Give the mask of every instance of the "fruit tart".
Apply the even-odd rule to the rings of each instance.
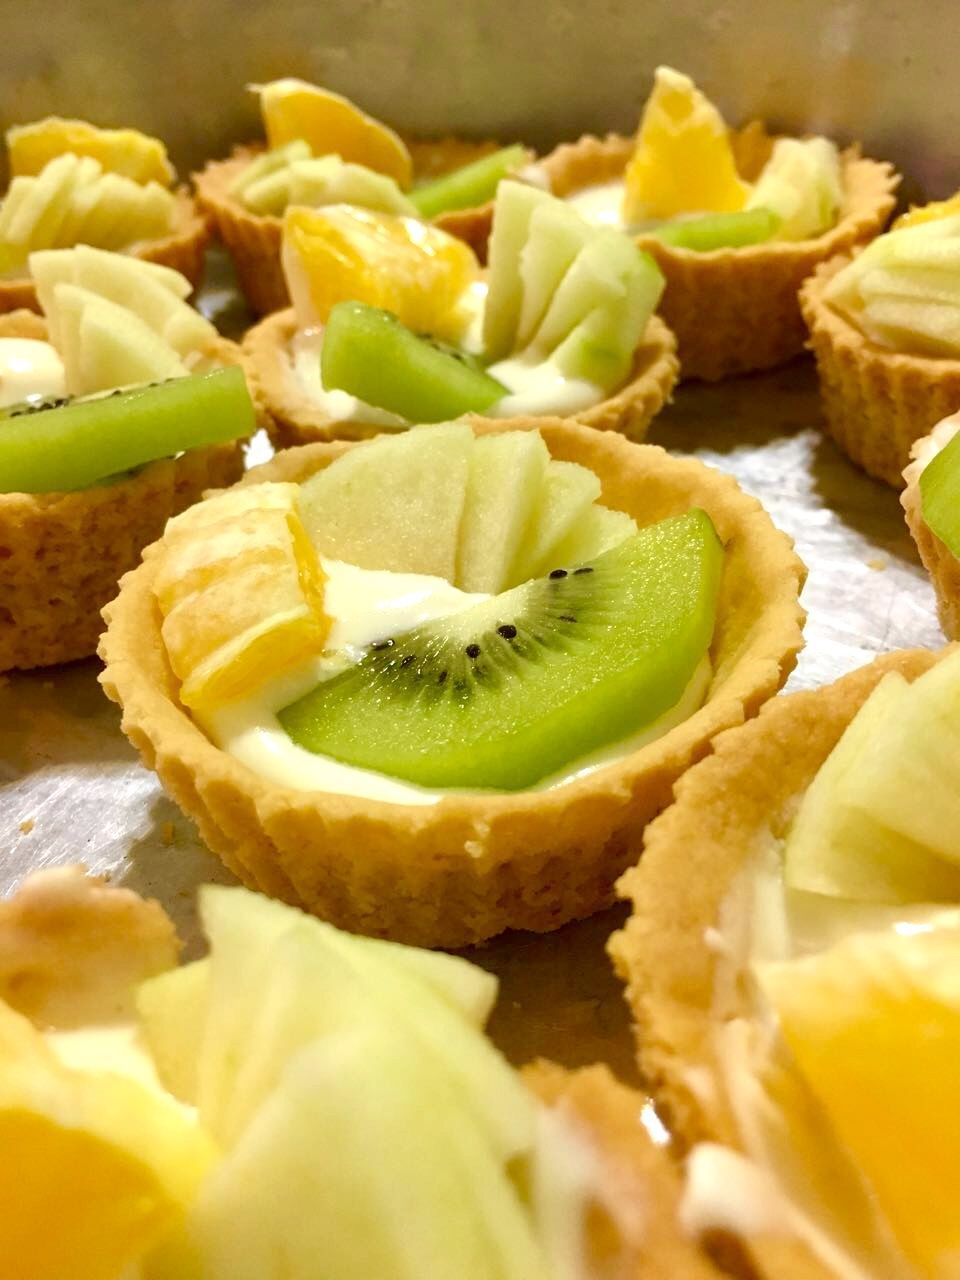
[[[721,729],[752,715],[781,685],[800,645],[802,567],[789,542],[733,480],[698,463],[556,419],[528,419],[523,430],[490,423],[450,423],[356,444],[317,444],[286,452],[171,523],[105,612],[103,688],[123,709],[123,729],[210,846],[244,882],[358,932],[434,946],[466,946],[512,927],[547,931],[606,905],[616,876],[629,863],[644,824],[668,801],[672,783]]]
[[[40,309],[28,266],[28,256],[35,251],[84,245],[121,252],[175,269],[196,287],[202,276],[209,227],[185,188],[173,189],[176,176],[162,142],[131,129],[102,129],[85,122],[54,117],[11,128],[5,133],[11,182],[0,204],[0,310]]]
[[[634,914],[611,946],[638,1023],[641,1059],[674,1131],[688,1150],[682,1219],[693,1230],[723,1229],[739,1238],[750,1274],[780,1279],[895,1277],[913,1280],[951,1275],[959,1252],[954,1198],[960,1143],[955,1121],[958,1021],[956,977],[960,955],[960,786],[956,732],[960,710],[960,650],[893,653],[825,688],[776,699],[750,724],[717,738],[714,755],[680,780],[675,805],[648,829],[643,859],[620,883]]]
[[[817,365],[826,430],[847,456],[869,474],[900,489],[913,444],[946,415],[960,408],[960,207],[950,200],[912,210],[863,250],[822,264],[801,290],[801,303]]]
[[[413,423],[448,421],[466,414],[507,420],[536,414],[571,416],[590,426],[640,438],[669,397],[677,375],[674,337],[654,313],[664,285],[659,268],[622,233],[593,227],[559,200],[529,185],[505,179],[497,190],[486,273],[465,243],[404,216],[335,206],[320,210],[289,209],[285,217],[282,259],[294,306],[264,319],[246,335],[243,346],[255,396],[277,446],[406,430]]]
[[[523,170],[534,157],[521,145],[500,148],[494,143],[473,143],[456,139],[411,143],[340,95],[294,78],[252,86],[259,98],[267,147],[239,146],[228,160],[212,162],[194,177],[198,201],[211,217],[233,259],[239,284],[252,310],[261,315],[286,307],[290,300],[280,261],[283,215],[290,206],[318,207],[341,203],[426,220],[469,243],[479,254],[485,252],[495,190],[502,177]]]
[[[282,1274],[286,1280],[653,1280],[666,1275],[705,1280],[715,1273],[675,1228],[678,1178],[642,1126],[644,1099],[600,1066],[572,1073],[544,1062],[516,1072],[483,1033],[498,992],[495,977],[459,958],[352,936],[243,889],[203,887],[198,902],[210,949],[206,957],[178,968],[176,932],[160,906],[67,867],[32,875],[0,910],[0,1173],[5,1212],[0,1220],[1,1274],[25,1280],[254,1280]]]
[[[188,280],[172,269],[125,255],[78,245],[75,249],[38,251],[29,258],[30,275],[45,316],[22,310],[0,316],[0,671],[49,665],[93,654],[101,628],[100,609],[115,594],[118,578],[138,561],[141,549],[161,534],[167,518],[199,500],[205,489],[233,482],[243,471],[241,440],[255,429],[255,416],[236,345],[219,337],[212,325],[184,301],[192,289]]]
[[[904,472],[905,487],[901,496],[907,523],[923,563],[932,580],[936,593],[941,626],[951,640],[960,640],[960,488],[960,415],[955,414],[939,422],[929,435],[916,442],[911,452],[912,461]]]
[[[655,258],[667,281],[661,311],[677,338],[682,376],[711,380],[779,365],[802,351],[805,335],[796,295],[801,283],[819,263],[877,235],[893,208],[897,178],[888,164],[862,158],[856,147],[840,152],[828,138],[770,138],[758,122],[731,134],[716,108],[688,77],[666,67],[659,67],[635,137],[587,135],[550,153],[539,165],[552,191],[597,224],[634,232],[638,244]]]

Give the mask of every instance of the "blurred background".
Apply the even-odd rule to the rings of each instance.
[[[943,195],[960,185],[960,30],[956,0],[800,0],[717,2],[706,0],[475,0],[460,4],[433,0],[152,0],[0,0],[0,126],[53,114],[82,116],[102,125],[133,125],[164,138],[182,172],[258,133],[254,99],[242,90],[246,82],[295,74],[336,89],[402,130],[431,137],[446,132],[528,142],[542,149],[584,131],[633,130],[655,64],[665,61],[692,75],[735,124],[758,114],[776,126],[863,141],[868,152],[896,161],[910,176],[909,194]]]

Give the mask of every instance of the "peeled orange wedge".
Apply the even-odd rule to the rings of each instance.
[[[153,180],[168,188],[173,183],[175,175],[162,142],[133,129],[102,129],[80,120],[49,117],[41,121],[8,129],[6,136],[11,174],[32,176],[40,173],[50,160],[67,153],[95,158],[105,171],[128,177],[143,184]]]
[[[315,156],[338,154],[342,160],[359,164],[392,177],[406,190],[412,185],[413,169],[410,153],[397,133],[365,113],[343,96],[295,78],[286,78],[250,87],[260,95],[261,110],[269,148],[276,149],[299,139],[307,142]]]
[[[866,1180],[902,1251],[924,1276],[952,1275],[960,1252],[960,1222],[956,1210],[956,1189],[960,1182],[960,1111],[957,1106],[960,1064],[960,931],[945,928],[924,932],[907,930],[855,935],[820,954],[797,961],[765,966],[758,976],[779,1017],[782,1033],[800,1072],[822,1106],[838,1138]]]
[[[182,682],[180,698],[188,707],[211,707],[245,695],[289,667],[321,652],[331,622],[323,612],[323,571],[297,512],[297,484],[273,483],[221,494],[193,507],[168,523],[153,585],[163,617],[162,636],[173,669]]]
[[[288,208],[284,220],[282,263],[300,327],[324,323],[336,302],[358,301],[393,312],[403,324],[415,331],[457,340],[465,320],[458,307],[468,286],[479,278],[480,268],[474,253],[464,242],[414,218],[340,205],[314,210],[301,207]]]
[[[953,216],[960,213],[960,192],[944,200],[933,202],[924,205],[912,207],[893,222],[890,230],[898,230],[908,227]]]
[[[635,150],[626,168],[623,213],[626,222],[635,223],[651,219],[667,219],[683,213],[735,212],[743,209],[751,188],[737,174],[729,132],[717,108],[699,91],[690,78],[662,65],[656,69],[654,87],[644,109]]]
[[[190,1204],[216,1153],[212,1143],[175,1102],[123,1075],[74,1071],[62,1065],[44,1039],[27,1020],[0,1001],[0,1211],[0,1280],[112,1280],[171,1227]]]

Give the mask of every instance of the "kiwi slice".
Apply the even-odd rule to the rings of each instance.
[[[710,214],[663,224],[650,233],[668,245],[704,252],[726,247],[742,247],[766,241],[772,238],[780,226],[782,219],[774,211],[764,208],[757,208],[739,212]]]
[[[242,370],[235,367],[86,398],[31,402],[12,406],[0,412],[0,492],[45,493],[78,490],[142,464],[200,446],[247,437],[256,429],[255,413]]]
[[[408,330],[392,313],[358,302],[344,301],[333,306],[325,326],[321,356],[321,377],[325,388],[343,390],[368,404],[397,414],[414,423],[442,422],[472,411],[482,412],[508,393],[503,385],[459,356]]]
[[[954,556],[960,558],[960,432],[925,467],[920,476],[921,505],[924,520],[933,533],[946,545]]]
[[[477,605],[373,645],[359,663],[323,683],[279,713],[281,726],[297,744],[316,753],[428,787],[515,790],[527,787],[605,743],[616,741],[652,722],[677,703],[711,642],[723,559],[722,548],[709,516],[696,509],[644,529],[588,564],[555,567],[550,573]]]
[[[429,182],[419,185],[408,195],[421,218],[429,219],[443,213],[482,205],[493,198],[498,184],[503,177],[523,166],[527,159],[527,151],[522,145],[512,145],[492,153]]]

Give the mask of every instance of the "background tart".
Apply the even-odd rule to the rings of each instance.
[[[657,447],[631,444],[618,435],[546,417],[477,425],[477,433],[520,428],[539,430],[553,456],[590,467],[601,479],[604,503],[632,514],[642,526],[699,505],[710,515],[727,549],[711,655],[715,674],[702,709],[660,739],[577,781],[552,790],[499,795],[451,795],[432,806],[409,806],[289,789],[264,780],[211,743],[184,711],[160,638],[160,619],[151,586],[158,561],[149,551],[105,613],[109,625],[101,646],[106,692],[124,708],[122,727],[182,809],[194,819],[204,840],[246,884],[305,907],[343,927],[424,945],[455,946],[473,943],[514,927],[546,932],[610,903],[614,878],[633,861],[643,827],[669,800],[672,784],[721,730],[749,718],[784,683],[801,644],[802,611],[797,599],[805,572],[787,537],[776,530],[757,501],[743,493],[732,479],[691,460],[674,459]],[[304,480],[353,446],[335,442],[291,450],[250,473],[242,483]]]
[[[809,345],[816,359],[825,428],[842,451],[867,473],[898,489],[904,485],[902,472],[909,462],[912,446],[940,420],[960,407],[960,360],[895,351],[870,340],[855,325],[822,298],[827,282],[848,264],[850,257],[841,257],[822,264],[801,289],[800,304],[809,332]]]
[[[912,681],[938,661],[938,653],[916,649],[886,655],[829,686],[772,700],[754,721],[717,738],[712,754],[677,783],[675,804],[647,829],[641,862],[622,877],[617,889],[634,907],[625,928],[611,938],[610,949],[616,968],[627,984],[627,998],[634,1017],[641,1065],[658,1105],[683,1148],[708,1140],[742,1151],[745,1146],[723,1088],[714,1032],[723,1020],[751,1015],[747,954],[738,954],[735,945],[706,945],[741,871],[785,834],[804,793],[851,720],[887,671],[896,671]],[[824,1280],[833,1274],[798,1240],[757,1235],[743,1241],[752,1273],[781,1280]]]
[[[242,445],[240,441],[190,450],[175,458],[152,462],[121,479],[72,492],[35,494],[0,493],[0,670],[46,666],[93,655],[102,626],[100,610],[115,593],[118,579],[138,562],[142,548],[160,536],[168,518],[198,501],[206,489],[234,482],[243,472]],[[0,337],[47,338],[46,321],[28,310],[0,316]],[[224,365],[240,363],[239,348],[225,339],[217,338],[205,353]]]
[[[289,345],[298,328],[292,307],[268,316],[246,333],[242,346],[251,392],[273,442],[278,448],[337,439],[361,439],[383,432],[383,426],[356,420],[334,420],[310,399],[301,387],[290,362]],[[652,317],[636,354],[632,373],[624,386],[595,405],[572,415],[577,421],[598,429],[618,431],[639,441],[645,435],[651,421],[669,400],[679,372],[674,335],[656,315]],[[504,418],[496,421],[516,424],[521,420]]]
[[[186,277],[195,288],[201,283],[204,270],[204,256],[212,232],[209,220],[184,188],[177,190],[173,228],[169,235],[159,239],[141,242],[126,251],[136,257],[170,267]],[[0,279],[0,312],[24,308],[41,311],[33,281],[26,277],[22,279]]]
[[[239,173],[256,158],[262,147],[240,145],[227,160],[209,162],[203,170],[194,175],[197,203],[212,221],[218,235],[231,255],[239,285],[250,308],[260,316],[289,306],[290,299],[280,262],[283,219],[275,216],[254,214],[229,192],[229,186]],[[470,142],[453,137],[430,141],[407,141],[417,179],[432,179],[488,155],[499,148],[497,142]],[[483,261],[494,208],[492,200],[479,207],[443,213],[432,220],[435,225],[467,242]]]
[[[852,147],[840,156],[845,199],[835,225],[821,236],[799,241],[772,241],[745,247],[700,252],[666,245],[652,235],[639,235],[636,242],[654,257],[666,277],[666,289],[659,310],[677,337],[682,376],[714,381],[738,373],[775,367],[803,351],[805,333],[796,294],[802,282],[821,262],[879,234],[894,206],[894,194],[898,178],[889,164],[864,158]],[[586,186],[620,178],[634,149],[634,138],[610,133],[604,139],[587,134],[576,142],[562,145],[539,163],[555,195],[566,196]],[[752,143],[757,134],[748,127],[739,136],[738,158],[745,178],[755,178],[765,158]]]

